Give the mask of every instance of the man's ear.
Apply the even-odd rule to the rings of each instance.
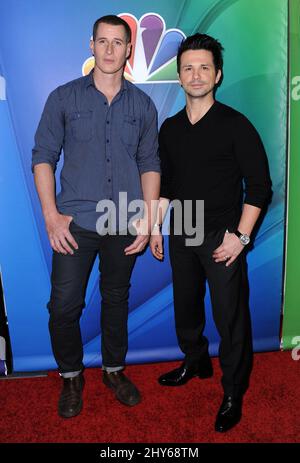
[[[94,55],[94,42],[91,38],[90,43],[90,47],[93,57]]]
[[[130,41],[127,45],[126,56],[126,60],[128,60],[130,58],[132,50],[132,45]]]
[[[178,80],[181,87],[182,87],[182,85],[179,73],[177,73]]]
[[[222,71],[219,69],[217,73],[215,83],[217,84],[220,80],[222,75]]]

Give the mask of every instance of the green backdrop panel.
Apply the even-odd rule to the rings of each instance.
[[[300,285],[300,249],[299,245],[300,229],[300,216],[299,212],[300,192],[300,86],[300,0],[290,0],[289,4],[290,12],[290,135],[289,158],[288,200],[287,215],[287,243],[286,266],[285,292],[283,326],[282,345],[285,350],[294,347],[296,341],[295,337],[300,336],[300,293],[299,289]]]

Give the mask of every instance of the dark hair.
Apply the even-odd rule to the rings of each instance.
[[[95,21],[93,28],[93,39],[95,42],[98,27],[100,23],[103,23],[117,26],[122,25],[125,29],[126,39],[128,44],[131,40],[131,30],[127,22],[121,18],[115,15],[107,15],[101,17]]]
[[[190,36],[183,40],[178,50],[177,55],[177,71],[179,74],[180,70],[181,56],[185,51],[192,50],[199,50],[203,49],[211,52],[213,56],[213,60],[216,71],[223,70],[223,52],[224,48],[218,40],[208,35],[204,34],[197,33],[191,36]],[[223,71],[220,81],[215,85],[219,86],[221,83],[223,75]]]

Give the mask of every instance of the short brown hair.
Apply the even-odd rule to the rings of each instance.
[[[131,30],[127,22],[118,16],[114,15],[107,15],[101,17],[95,21],[93,28],[93,39],[95,42],[97,31],[99,24],[103,23],[117,26],[120,25],[124,27],[126,36],[127,43],[131,42]]]

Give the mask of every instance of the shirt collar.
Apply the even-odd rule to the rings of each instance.
[[[91,85],[93,86],[94,85],[93,76],[93,68],[86,77],[85,75],[85,86],[88,87]]]
[[[86,77],[85,75],[86,79],[85,85],[86,87],[93,86],[94,86],[93,72],[93,68]],[[121,93],[128,90],[128,84],[127,80],[123,77],[121,83],[120,93]]]

